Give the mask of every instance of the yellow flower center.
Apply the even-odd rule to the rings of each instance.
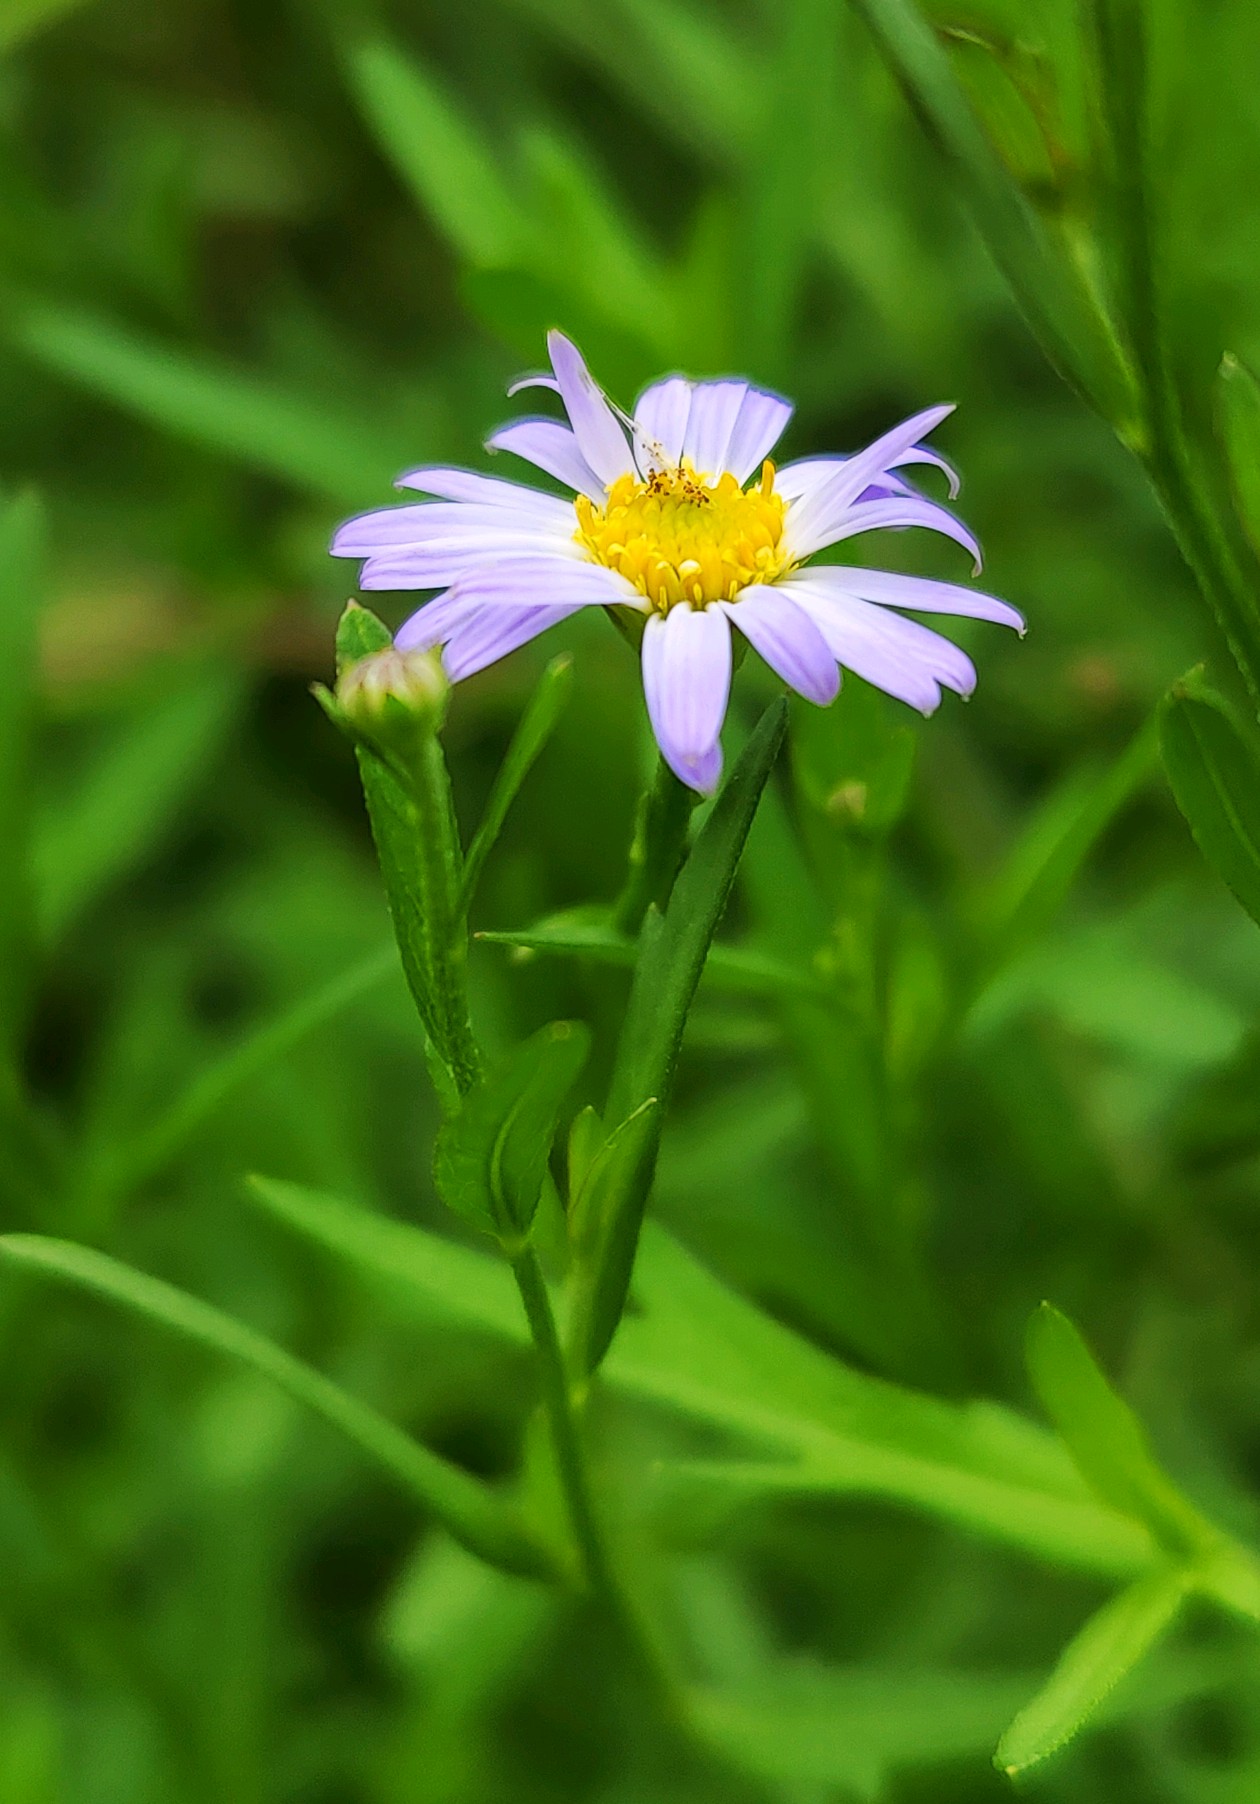
[[[782,546],[784,502],[774,491],[774,465],[767,459],[757,483],[744,490],[729,471],[714,481],[686,466],[655,472],[644,482],[626,473],[613,484],[602,508],[584,496],[577,496],[578,541],[597,562],[626,576],[661,614],[684,600],[697,608],[718,600],[730,600],[747,585],[775,581],[792,566]]]

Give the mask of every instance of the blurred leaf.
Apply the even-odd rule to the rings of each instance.
[[[446,1122],[439,1136],[435,1157],[435,1176],[440,1194],[453,1210],[473,1225],[495,1235],[507,1245],[527,1240],[540,1197],[561,1108],[587,1057],[590,1035],[580,1024],[557,1021],[520,1046],[464,1096],[459,1112]]]
[[[838,829],[874,836],[886,835],[904,812],[919,738],[886,696],[870,685],[848,677],[841,707],[822,709],[806,704],[793,705],[790,732],[793,774],[800,793],[818,813]]]
[[[204,355],[194,356],[118,326],[101,315],[52,304],[20,305],[0,326],[15,346],[45,367],[176,436],[215,451],[345,507],[390,486],[403,458],[382,445],[380,432],[349,411],[340,416],[326,406]]]
[[[637,964],[640,944],[612,926],[606,908],[576,910],[546,919],[518,931],[479,931],[474,937],[480,941],[517,948],[521,951],[570,956],[630,968]],[[820,986],[808,976],[786,964],[757,952],[737,947],[711,945],[704,968],[704,976],[716,988],[775,999],[792,994],[817,996]]]
[[[1073,1567],[1128,1577],[1150,1565],[1154,1548],[1142,1525],[1095,1502],[1056,1439],[1012,1412],[988,1403],[954,1406],[869,1376],[833,1359],[721,1284],[657,1225],[646,1224],[635,1274],[636,1311],[627,1316],[602,1368],[603,1380],[614,1389],[718,1429],[749,1446],[779,1455],[775,1464],[755,1460],[667,1468],[668,1478],[686,1484],[694,1520],[714,1505],[788,1495],[876,1495]],[[507,1271],[496,1261],[428,1233],[291,1184],[254,1180],[255,1195],[279,1218],[397,1296],[408,1295],[422,1318],[525,1345],[525,1324]]]
[[[993,1761],[1012,1778],[1049,1757],[1074,1737],[1114,1689],[1171,1626],[1186,1594],[1186,1575],[1176,1567],[1157,1569],[1108,1602],[1067,1646],[1044,1689],[1022,1709],[1000,1740]]]
[[[451,91],[411,53],[405,54],[383,37],[372,37],[351,46],[345,58],[352,91],[377,141],[415,197],[463,257],[478,265],[499,266],[513,262],[526,227],[519,204],[487,146],[489,135],[463,114]]]
[[[0,10],[0,53],[18,45],[25,39],[56,23],[63,17],[84,4],[84,0],[5,0]]]
[[[1226,353],[1218,371],[1215,394],[1217,430],[1224,447],[1235,502],[1241,523],[1256,553],[1260,556],[1260,386],[1251,370],[1236,356]]]
[[[1029,325],[1053,364],[1112,422],[1127,419],[1130,411],[1124,376],[1102,319],[1066,257],[1052,245],[973,115],[944,48],[912,0],[853,0],[939,149],[950,162],[988,250],[1001,271]]]
[[[661,1128],[688,1015],[715,932],[720,923],[757,806],[781,745],[786,723],[786,704],[777,701],[765,712],[727,779],[678,876],[663,916],[649,910],[640,937],[640,953],[621,1029],[605,1118],[618,1123],[626,1121],[650,1099],[658,1102],[636,1166],[625,1173],[622,1187],[605,1198],[605,1218],[594,1226],[591,1258],[578,1266],[572,1329],[574,1356],[579,1369],[592,1372],[604,1356],[624,1309],[643,1213],[652,1182]]]
[[[417,1444],[386,1419],[242,1323],[181,1290],[128,1267],[91,1248],[37,1236],[13,1235],[0,1238],[0,1255],[16,1268],[103,1296],[211,1350],[239,1361],[265,1376],[341,1430],[431,1509],[460,1543],[489,1563],[534,1576],[548,1576],[554,1571],[549,1555],[532,1540],[510,1505],[477,1480]]]
[[[1043,933],[1061,908],[1084,865],[1113,820],[1155,768],[1157,752],[1156,726],[1154,720],[1144,725],[1122,753],[1106,767],[1073,772],[1044,803],[996,876],[982,905],[983,932],[999,962]]]
[[[1160,708],[1160,744],[1167,773],[1178,804],[1205,859],[1255,921],[1260,924],[1260,758],[1251,739],[1244,736],[1223,698],[1203,683],[1201,671],[1192,671],[1174,687]]]
[[[49,798],[36,823],[33,859],[38,923],[46,937],[55,941],[110,888],[146,858],[154,856],[186,807],[191,792],[213,776],[217,757],[238,719],[243,697],[241,678],[233,671],[204,669],[143,706],[120,726],[94,757],[89,769],[78,773],[72,793]]]
[[[773,1786],[843,1788],[845,1795],[876,1801],[895,1774],[937,1762],[977,1755],[989,1748],[1020,1691],[1021,1680],[1007,1673],[959,1673],[874,1665],[829,1668],[802,1661],[771,1672],[757,1682],[731,1691],[708,1690],[691,1694],[688,1709],[704,1735],[740,1767]]]
[[[30,792],[34,764],[32,740],[38,677],[37,624],[43,589],[43,522],[38,501],[30,494],[0,503],[0,668],[5,672],[5,697],[0,713],[0,845],[5,849],[0,865],[0,1074],[0,1087],[5,1087],[16,1056],[29,978],[33,920],[30,860]]]
[[[1200,1553],[1218,1538],[1215,1531],[1181,1495],[1156,1463],[1139,1420],[1109,1385],[1072,1322],[1049,1304],[1043,1304],[1030,1320],[1027,1352],[1029,1369],[1037,1394],[1064,1439],[1080,1472],[1097,1494],[1116,1509],[1141,1519],[1168,1551],[1182,1555]]]
[[[572,686],[572,658],[565,653],[549,662],[537,684],[494,779],[483,817],[472,839],[465,858],[460,913],[466,912],[473,898],[484,861],[496,843],[509,812],[529,772],[550,739],[568,701]]]
[[[118,1170],[109,1175],[119,1189],[132,1189],[167,1164],[234,1094],[326,1022],[392,975],[398,979],[398,951],[392,943],[355,964],[283,1011],[221,1057],[199,1071],[181,1097],[122,1150]]]

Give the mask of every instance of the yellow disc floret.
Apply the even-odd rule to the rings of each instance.
[[[729,471],[714,481],[686,466],[659,470],[643,481],[624,474],[611,487],[602,509],[585,496],[577,496],[578,541],[598,563],[620,572],[662,613],[682,601],[698,607],[720,600],[730,600],[746,585],[775,581],[789,569],[792,561],[782,547],[784,501],[774,491],[774,465],[767,459],[757,483],[744,490]]]

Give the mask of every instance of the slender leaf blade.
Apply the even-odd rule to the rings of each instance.
[[[0,1068],[9,1067],[15,1058],[30,967],[29,954],[35,933],[30,862],[30,800],[38,668],[37,620],[43,584],[44,536],[41,508],[34,495],[26,494],[0,505],[0,667],[5,671],[5,700],[0,712],[0,845],[5,849],[0,864]]]
[[[1238,725],[1223,698],[1209,688],[1197,670],[1189,673],[1166,697],[1160,709],[1160,742],[1165,768],[1179,806],[1207,863],[1230,889],[1255,922],[1260,923],[1260,755]]]
[[[439,1191],[450,1207],[475,1226],[517,1245],[527,1237],[540,1199],[561,1108],[588,1054],[590,1034],[579,1023],[555,1022],[531,1038],[482,1079],[464,1097],[459,1112],[446,1122],[439,1136],[435,1158],[435,1176]]]
[[[1172,1625],[1187,1591],[1185,1572],[1175,1567],[1162,1567],[1139,1580],[1103,1606],[1068,1645],[1046,1685],[1015,1718],[1000,1741],[994,1759],[998,1768],[1013,1778],[1048,1758],[1074,1737],[1117,1686]]]
[[[1142,1424],[1109,1384],[1071,1320],[1050,1305],[1044,1303],[1031,1318],[1026,1352],[1030,1374],[1040,1399],[1064,1439],[1081,1474],[1102,1499],[1123,1512],[1143,1520],[1164,1546],[1178,1553],[1195,1552],[1213,1544],[1217,1535],[1177,1490],[1153,1458]]]
[[[533,1541],[511,1507],[482,1483],[416,1443],[392,1423],[252,1329],[201,1300],[88,1247],[35,1235],[13,1235],[0,1238],[0,1256],[13,1267],[96,1294],[135,1312],[212,1351],[230,1357],[266,1377],[338,1428],[433,1511],[458,1541],[481,1558],[512,1571],[541,1575],[552,1570],[549,1556]]]
[[[538,682],[496,775],[484,814],[466,854],[460,910],[466,911],[471,904],[484,861],[495,844],[524,781],[552,735],[567,704],[572,688],[572,658],[564,653],[550,662]]]

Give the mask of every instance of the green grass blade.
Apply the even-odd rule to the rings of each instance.
[[[209,671],[138,710],[103,748],[72,794],[55,798],[36,824],[33,861],[37,921],[45,938],[55,940],[109,888],[152,851],[177,818],[191,791],[213,771],[214,760],[239,713],[242,685],[235,672]]]
[[[537,684],[496,775],[484,813],[466,854],[461,899],[461,913],[466,913],[472,901],[484,861],[496,843],[511,808],[529,772],[551,738],[569,698],[572,686],[572,658],[565,653],[549,662]]]
[[[1029,1370],[1037,1393],[1066,1443],[1083,1477],[1108,1504],[1147,1523],[1156,1538],[1170,1551],[1182,1555],[1197,1553],[1216,1539],[1215,1532],[1177,1490],[1154,1459],[1141,1423],[1104,1377],[1074,1325],[1052,1305],[1042,1303],[1029,1324],[1027,1352]]]
[[[133,1311],[214,1352],[228,1356],[268,1378],[341,1431],[398,1480],[441,1521],[460,1543],[488,1562],[511,1571],[540,1575],[550,1573],[550,1559],[528,1534],[510,1506],[477,1480],[415,1443],[392,1423],[250,1328],[199,1299],[90,1248],[40,1236],[14,1235],[0,1238],[0,1254],[12,1267],[90,1292]]]
[[[636,966],[640,949],[638,941],[618,931],[605,912],[576,911],[554,916],[517,931],[483,930],[474,935],[477,940],[544,955],[573,957],[628,968]],[[770,1000],[795,995],[817,998],[823,993],[820,984],[796,968],[767,955],[737,947],[711,945],[704,967],[703,978],[716,988]]]
[[[1105,1605],[1068,1645],[1043,1690],[1020,1712],[1001,1739],[993,1760],[999,1768],[1013,1778],[1043,1761],[1071,1740],[1123,1679],[1171,1626],[1187,1592],[1185,1573],[1171,1566],[1152,1572]]]
[[[370,499],[391,485],[403,458],[382,447],[379,433],[353,415],[339,416],[327,407],[204,354],[195,356],[82,309],[38,302],[17,309],[5,325],[12,344],[43,367],[181,439],[209,449],[346,507],[358,499]]]
[[[405,55],[384,37],[373,37],[350,47],[345,58],[350,86],[369,129],[420,205],[434,220],[459,253],[475,265],[497,267],[513,262],[522,238],[520,206],[487,148],[488,134],[464,115],[454,96],[412,55]]]
[[[987,247],[1032,330],[1053,364],[1105,417],[1113,421],[1127,419],[1131,412],[1126,378],[1103,319],[1063,258],[1059,257],[980,126],[953,71],[945,46],[911,0],[853,0],[933,139],[952,166]]]
[[[1260,760],[1252,740],[1244,735],[1225,701],[1204,683],[1199,671],[1193,671],[1174,687],[1160,708],[1160,743],[1165,766],[1176,800],[1206,861],[1233,893],[1255,922],[1260,923]]]
[[[43,581],[44,534],[40,506],[32,494],[0,504],[0,668],[5,672],[5,700],[0,712],[0,898],[0,1072],[12,1073],[24,1011],[34,925],[30,862],[30,804],[38,665],[37,620]]]
[[[162,1169],[218,1111],[230,1097],[287,1054],[305,1038],[399,970],[398,949],[391,943],[351,966],[265,1024],[215,1062],[199,1072],[185,1092],[126,1151],[111,1181],[116,1189],[131,1189]]]
[[[658,1227],[648,1224],[635,1276],[639,1311],[626,1319],[602,1369],[602,1380],[615,1392],[689,1419],[764,1457],[667,1470],[668,1483],[683,1486],[690,1525],[714,1511],[779,1496],[870,1496],[918,1511],[1066,1566],[1128,1579],[1151,1565],[1155,1547],[1141,1524],[1101,1505],[1090,1495],[1057,1439],[1014,1413],[989,1404],[956,1406],[868,1376],[827,1355],[724,1286]],[[251,1190],[267,1211],[410,1308],[421,1321],[522,1346],[527,1332],[511,1279],[500,1262],[442,1238],[296,1185],[255,1178]]]

